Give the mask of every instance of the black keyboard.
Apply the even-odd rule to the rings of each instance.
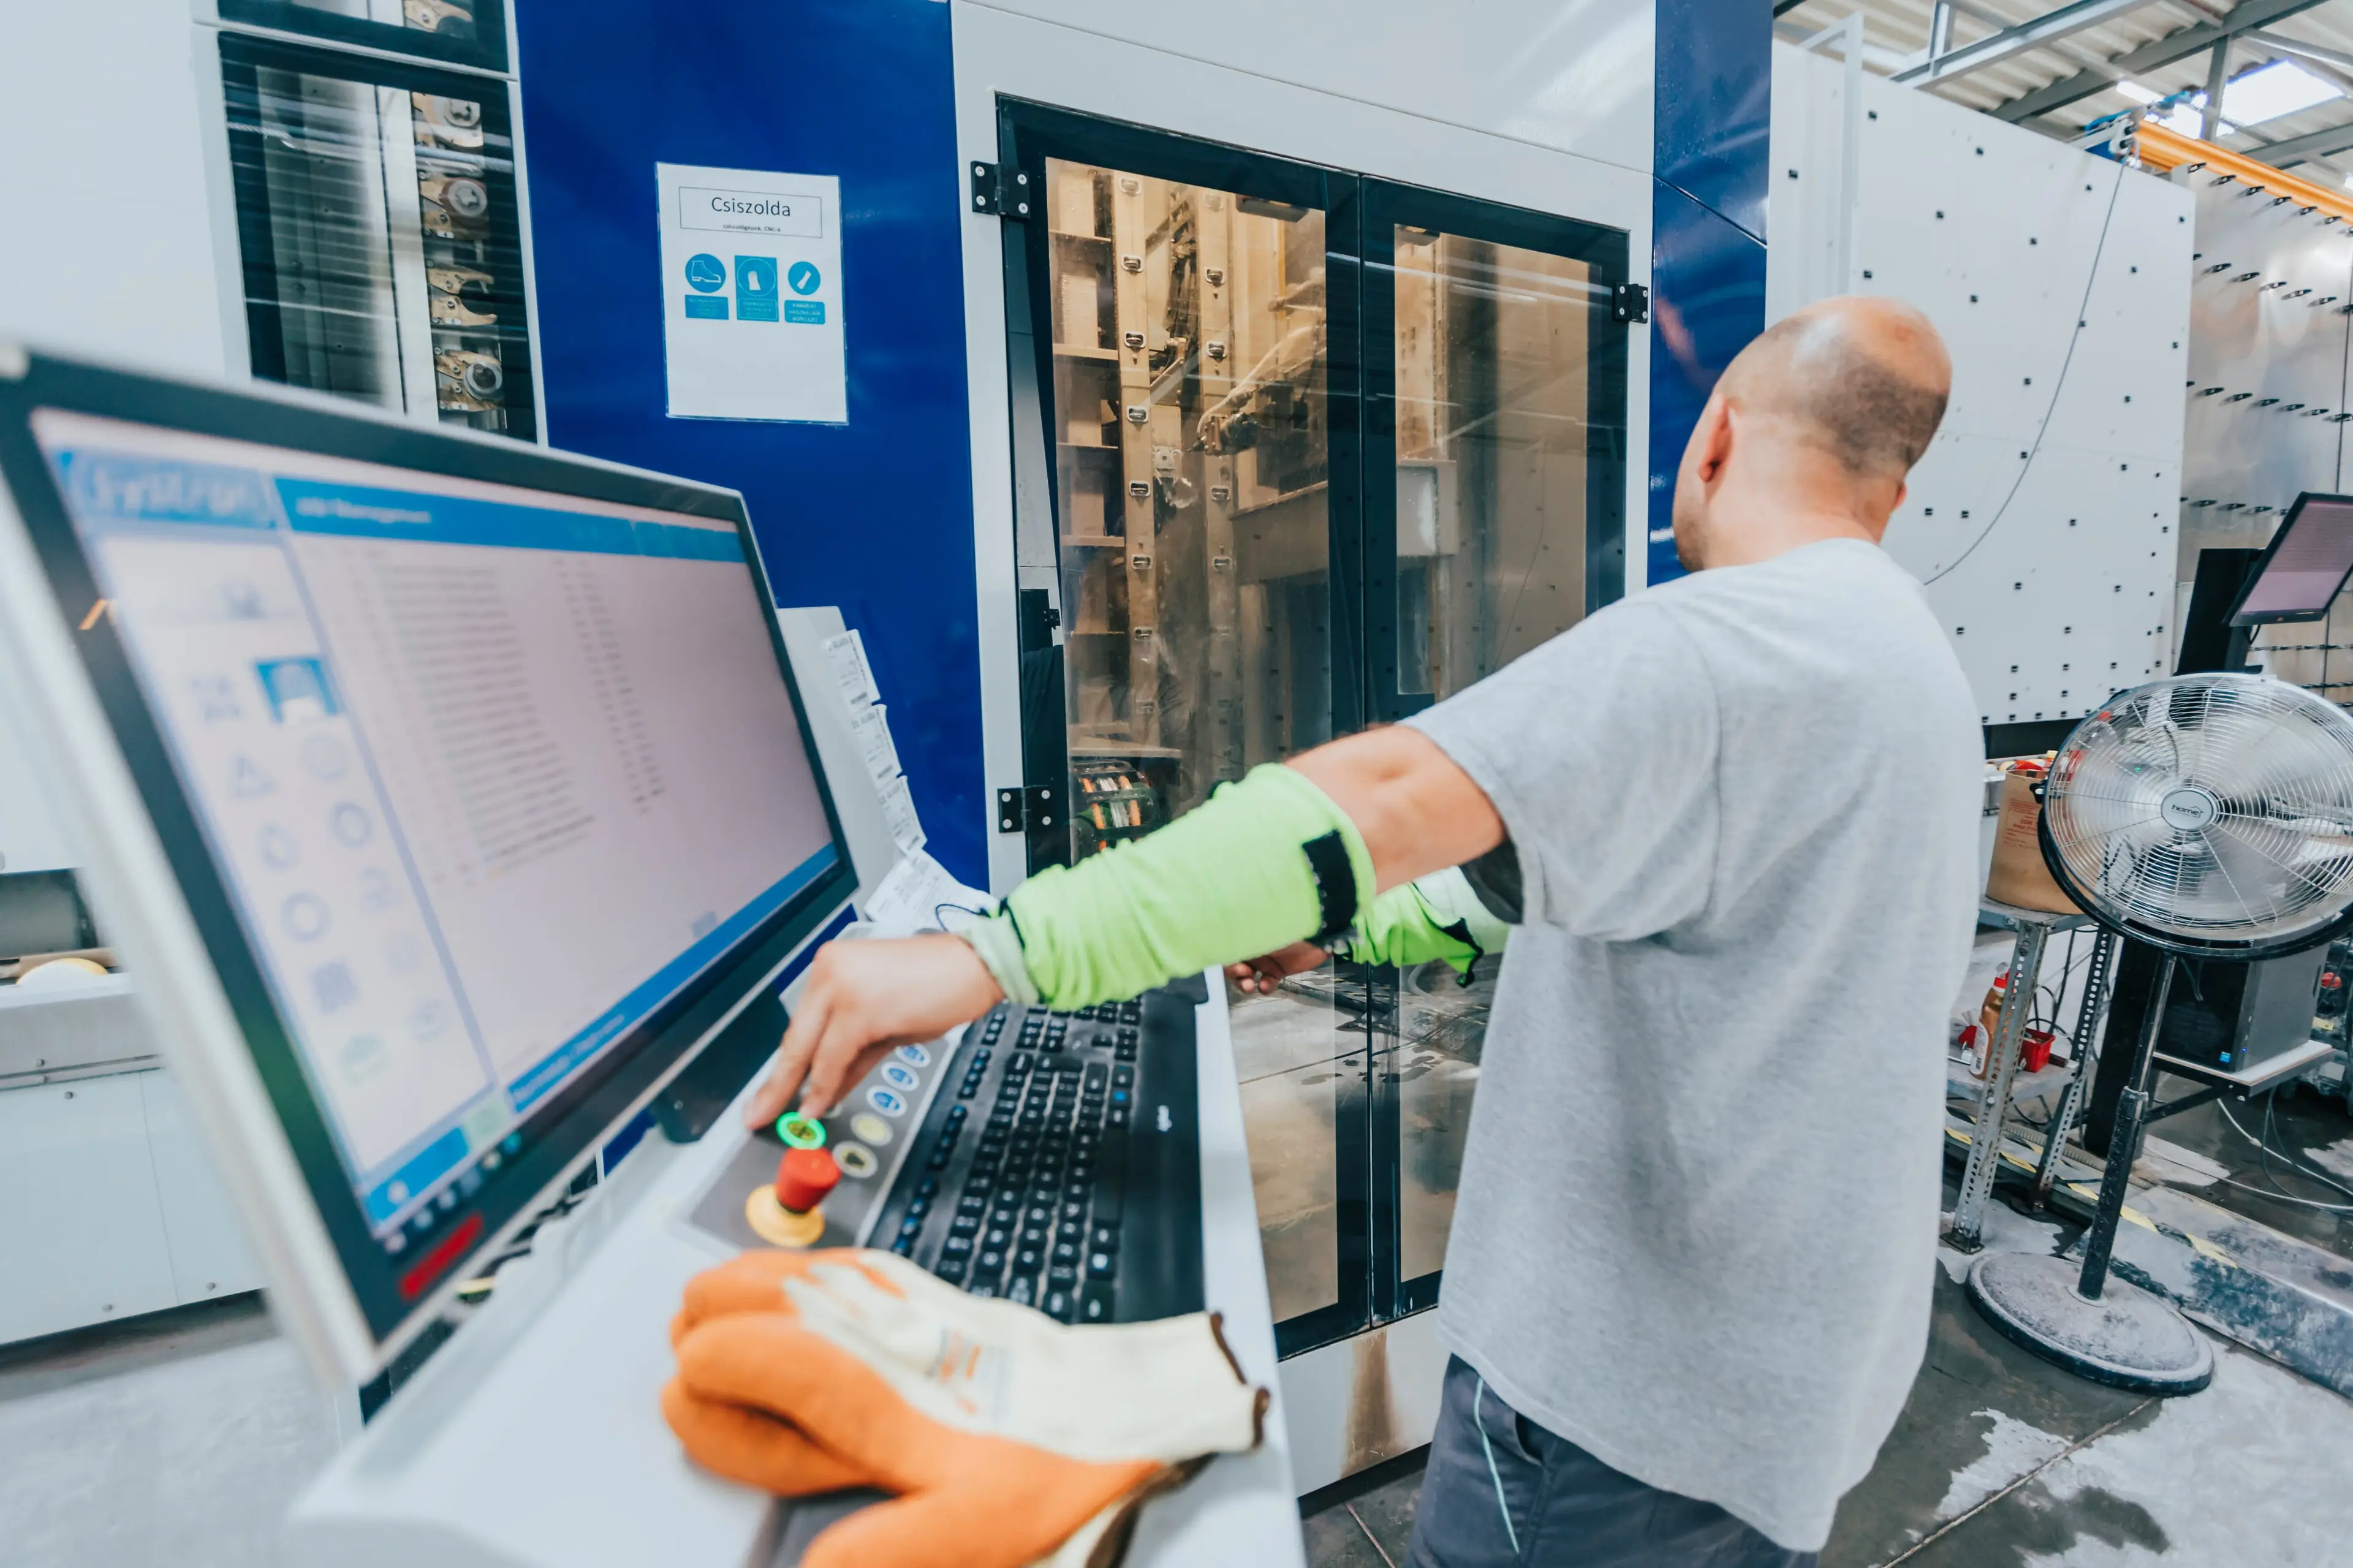
[[[1194,1014],[1198,984],[1157,989],[1140,999],[1065,1013],[1005,1004],[966,1031],[871,1231],[867,1245],[890,1248],[971,1293],[1033,1306],[1065,1322],[1140,1321],[1202,1310],[1203,1288]]]

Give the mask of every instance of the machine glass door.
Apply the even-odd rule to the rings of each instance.
[[[1398,720],[1472,684],[1621,595],[1623,584],[1626,328],[1611,320],[1612,285],[1626,279],[1627,237],[1622,232],[1426,191],[1366,182],[1366,219],[1367,597],[1375,661],[1370,690],[1381,718]],[[1385,1316],[1435,1303],[1498,962],[1480,962],[1466,986],[1440,962],[1397,976],[1394,1011],[1381,1009],[1374,1145],[1395,1173],[1376,1175],[1377,1291]]]
[[[1016,409],[1036,406],[1038,438],[1017,460],[1036,465],[1018,526],[1023,586],[1054,595],[1061,642],[1024,653],[1029,783],[1059,783],[1071,807],[1031,860],[1077,860],[1146,833],[1202,803],[1217,786],[1361,726],[1360,541],[1355,179],[1320,169],[1029,106],[1006,105],[1003,145],[1043,210],[1006,227]],[[1329,964],[1266,997],[1236,997],[1232,1024],[1278,1336],[1286,1351],[1339,1337],[1368,1321],[1368,1052],[1363,971]],[[1028,668],[1059,652],[1060,689]]]
[[[216,0],[223,22],[255,26],[412,56],[423,59],[503,71],[508,62],[503,0]]]
[[[507,89],[503,81],[224,35],[220,47],[251,369],[257,377],[350,396],[430,422],[454,423],[533,439],[536,424]]]

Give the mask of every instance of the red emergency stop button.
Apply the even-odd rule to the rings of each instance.
[[[780,1161],[774,1190],[778,1205],[788,1213],[805,1214],[816,1208],[840,1180],[841,1172],[832,1154],[822,1148],[788,1148]]]

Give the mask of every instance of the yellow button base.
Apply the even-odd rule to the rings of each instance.
[[[746,1222],[755,1234],[774,1246],[796,1249],[812,1247],[823,1235],[824,1222],[821,1209],[814,1209],[803,1215],[786,1210],[777,1200],[773,1185],[764,1184],[747,1195],[744,1213]]]

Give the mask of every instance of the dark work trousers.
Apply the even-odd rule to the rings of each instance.
[[[1441,1404],[1419,1498],[1407,1568],[1814,1568],[1817,1554],[1783,1550],[1717,1505],[1652,1488],[1606,1465],[1572,1443],[1516,1415],[1467,1363],[1454,1356],[1447,1368]]]

